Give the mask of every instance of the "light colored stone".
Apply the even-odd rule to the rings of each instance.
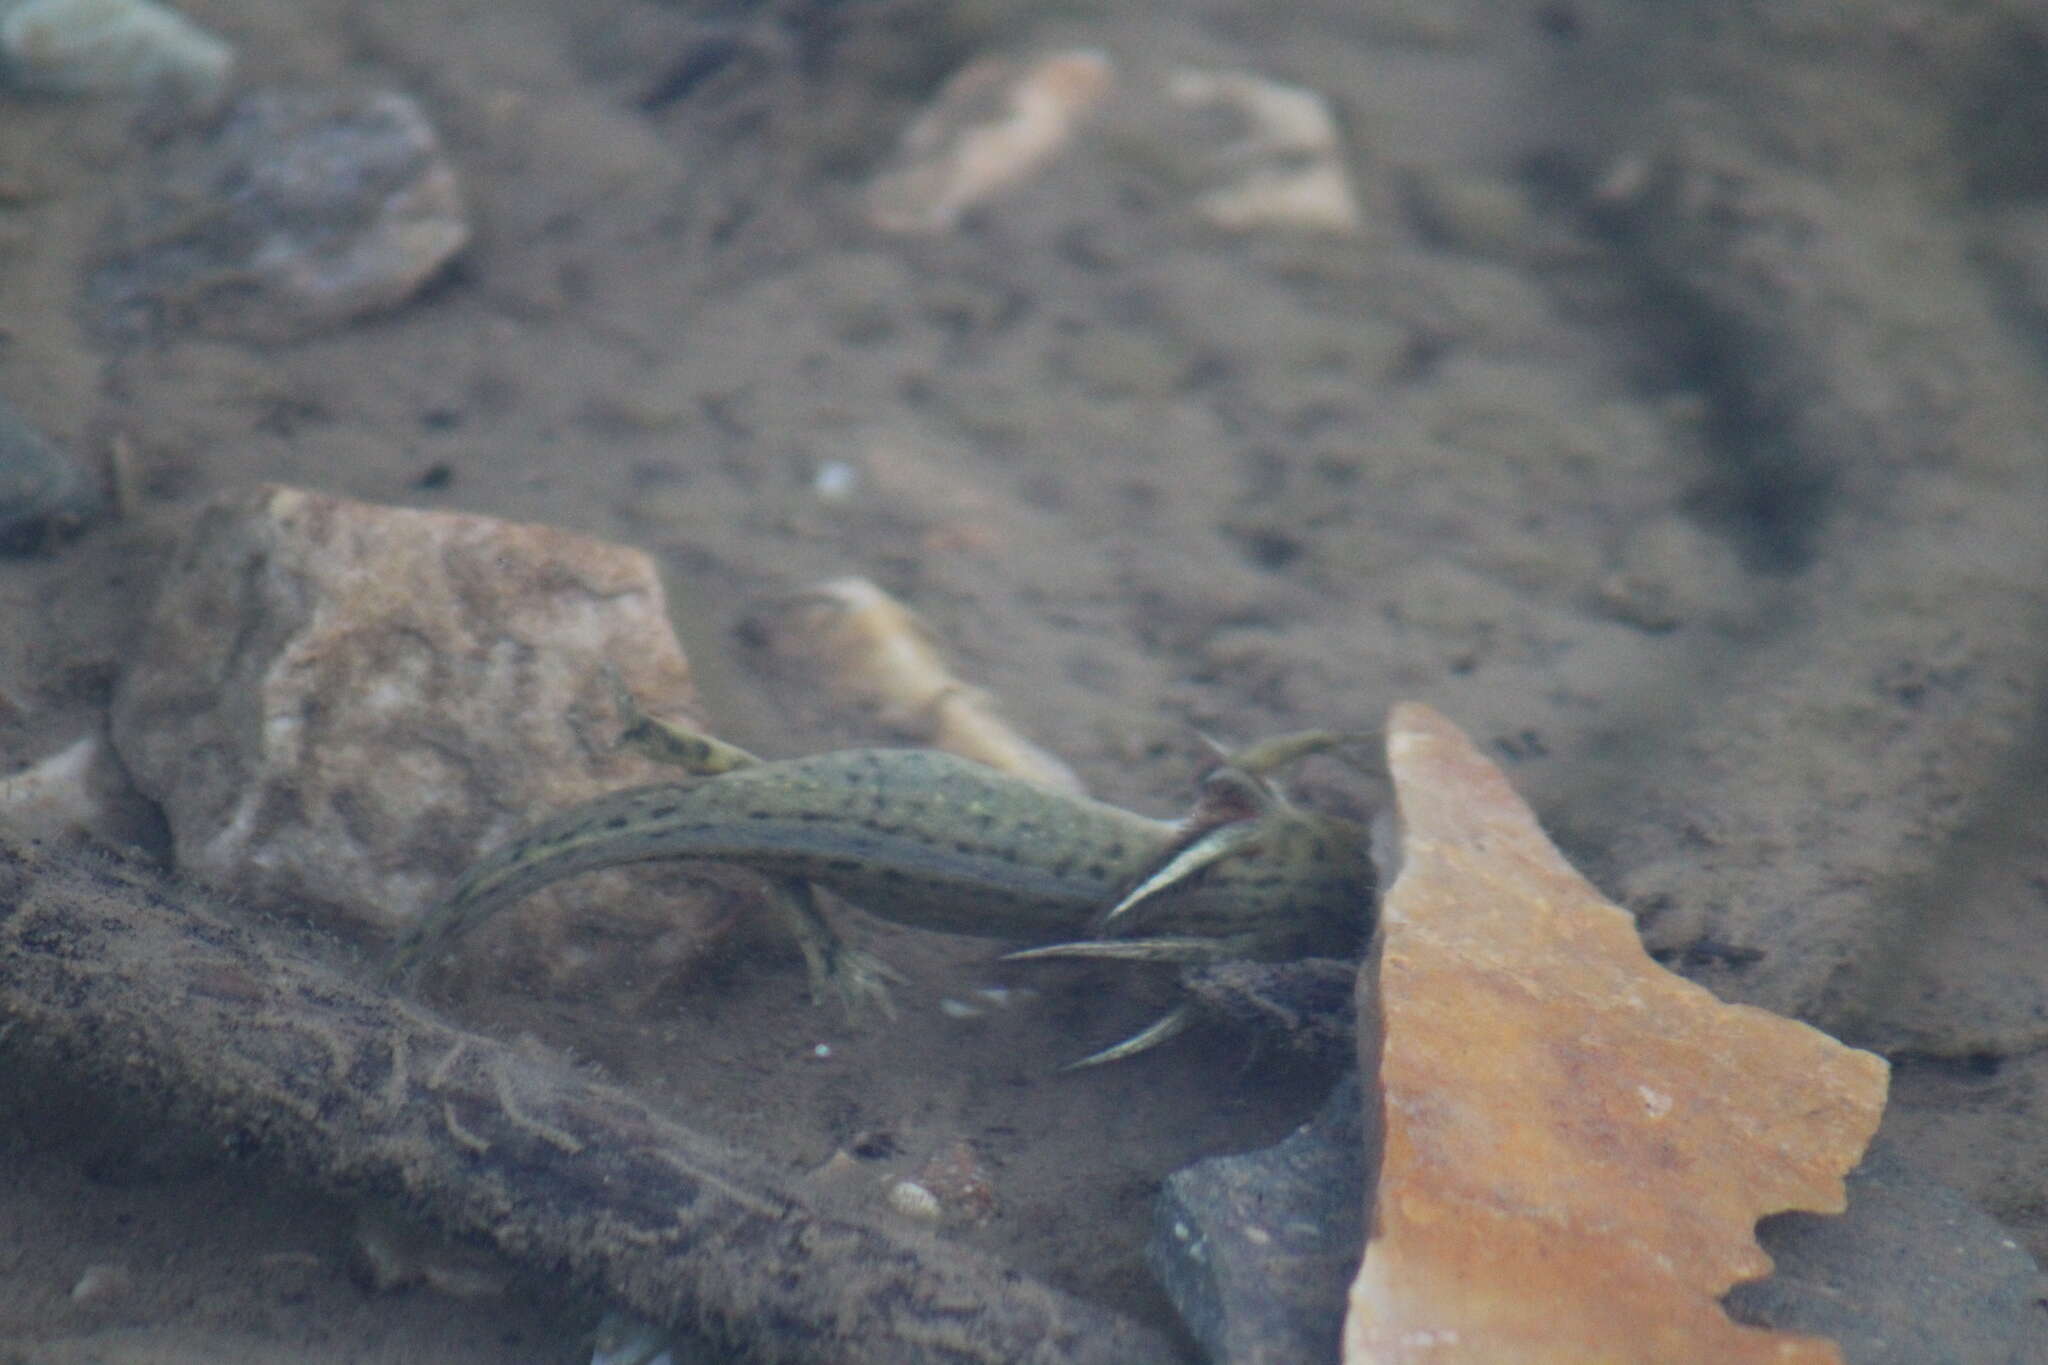
[[[1588,1362],[1831,1362],[1841,1358],[1831,1342],[1735,1325],[1717,1301],[1731,1285],[1767,1274],[1772,1264],[1753,1237],[1758,1217],[1790,1209],[1837,1212],[1844,1207],[1843,1175],[1857,1163],[1884,1107],[1886,1064],[1797,1022],[1718,999],[1649,960],[1628,917],[1567,865],[1497,768],[1440,714],[1406,703],[1390,717],[1387,749],[1400,812],[1402,867],[1383,904],[1376,1009],[1361,1010],[1362,1056],[1377,1057],[1383,1145],[1366,1257],[1352,1288],[1345,1333],[1345,1365]]]
[[[149,0],[0,0],[0,74],[18,88],[59,95],[150,94],[164,90],[200,109],[214,104],[225,90],[235,61],[233,47],[172,10]]]
[[[952,230],[967,212],[1032,177],[1068,145],[1080,120],[1105,96],[1114,81],[1114,66],[1104,53],[1085,49],[1050,54],[1026,65],[999,58],[979,58],[951,76],[930,107],[906,129],[896,163],[869,185],[869,220],[884,230],[903,233],[940,233]]]
[[[180,868],[259,906],[290,910],[342,931],[390,932],[427,907],[468,863],[526,822],[621,786],[675,775],[614,746],[621,725],[602,666],[608,662],[649,710],[673,712],[693,701],[689,669],[671,630],[656,568],[642,553],[556,530],[480,517],[377,506],[294,488],[263,486],[225,495],[203,512],[173,565],[115,702],[112,738],[139,786],[165,808]],[[689,905],[639,894],[641,874],[612,872],[575,879],[532,898],[570,915],[630,915],[632,906],[658,900],[640,955],[687,954]],[[572,972],[581,949],[539,944],[546,974]]]
[[[914,1181],[905,1179],[896,1181],[889,1186],[887,1200],[890,1207],[902,1216],[921,1222],[938,1222],[945,1212],[939,1198],[922,1185]]]
[[[0,779],[0,817],[15,827],[43,838],[59,837],[99,829],[105,822],[104,799],[92,783],[92,773],[102,764],[104,745],[97,735],[87,735],[29,767]]]
[[[1194,208],[1213,224],[1232,231],[1289,228],[1342,235],[1358,233],[1362,220],[1337,125],[1326,99],[1315,91],[1278,82],[1249,72],[1190,69],[1176,71],[1167,85],[1172,100],[1191,108],[1217,107],[1234,111],[1244,124],[1243,136],[1218,151],[1213,161],[1219,170],[1228,170],[1224,182],[1198,196]]]

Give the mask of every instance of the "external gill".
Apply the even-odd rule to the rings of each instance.
[[[1195,965],[1276,957],[1270,927],[1252,922],[1242,932],[1114,937],[1150,904],[1214,866],[1258,856],[1268,843],[1286,843],[1275,835],[1293,824],[1318,821],[1334,826],[1338,823],[1297,812],[1267,775],[1313,754],[1376,737],[1370,732],[1305,731],[1274,737],[1233,752],[1217,748],[1223,764],[1205,778],[1195,810],[1183,824],[1182,845],[1102,914],[1093,928],[1100,937],[1037,947],[1006,954],[1003,961],[1066,959],[1119,960]],[[1127,1058],[1178,1035],[1193,1023],[1192,1007],[1184,1003],[1125,1040],[1068,1065],[1073,1070]],[[1281,924],[1282,942],[1290,926]]]

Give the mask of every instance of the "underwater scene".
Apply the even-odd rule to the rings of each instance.
[[[1010,3],[1006,0],[0,0],[0,1365],[695,1365],[745,1361],[1077,1365],[2048,1361],[2048,161],[2048,12],[2017,1],[1648,5],[1620,0]]]

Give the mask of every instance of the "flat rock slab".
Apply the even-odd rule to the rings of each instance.
[[[1883,1112],[1889,1070],[1882,1059],[1755,1006],[1727,1003],[1651,961],[1631,919],[1566,862],[1498,767],[1439,712],[1402,702],[1387,721],[1387,751],[1400,825],[1399,872],[1382,900],[1376,954],[1360,977],[1360,1056],[1377,1072],[1368,1093],[1383,1121],[1371,1229],[1344,1333],[1349,1365],[1513,1359],[1522,1362],[1826,1362],[1840,1359],[1828,1340],[1767,1333],[1729,1321],[1717,1301],[1730,1287],[1771,1270],[1753,1235],[1758,1218],[1790,1209],[1839,1212],[1845,1197],[1842,1176],[1858,1162]]]
[[[2048,1360],[2048,1278],[2009,1232],[1960,1195],[1914,1169],[1892,1145],[1880,1140],[1848,1182],[1850,1204],[1841,1216],[1786,1214],[1762,1224],[1760,1240],[1778,1265],[1770,1278],[1739,1286],[1726,1299],[1731,1312],[1741,1320],[1834,1337],[1851,1365],[2037,1365]]]

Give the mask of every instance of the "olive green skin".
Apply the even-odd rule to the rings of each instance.
[[[544,885],[587,871],[650,860],[702,859],[744,866],[779,879],[821,885],[877,916],[918,928],[1038,943],[1075,939],[1170,935],[1214,940],[1213,957],[1273,959],[1354,951],[1364,936],[1372,878],[1363,826],[1277,804],[1253,817],[1261,826],[1242,847],[1139,901],[1109,926],[1104,914],[1201,830],[1045,789],[942,751],[854,750],[748,766],[714,776],[637,788],[601,797],[533,826],[467,870],[442,903],[415,922],[398,946],[391,975],[406,979],[453,938]]]

